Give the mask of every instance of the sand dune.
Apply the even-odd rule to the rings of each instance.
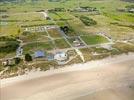
[[[16,78],[12,78],[8,83],[8,79],[4,80],[2,80],[1,91],[1,100],[132,100],[133,97],[134,99],[134,55],[132,54],[127,56],[125,55],[113,58],[107,58],[107,59],[90,63],[84,64],[80,66],[75,65],[73,66],[55,70],[48,72],[44,72],[48,74],[42,74],[37,77],[33,77],[28,79],[31,75],[27,76],[22,76],[20,80]]]

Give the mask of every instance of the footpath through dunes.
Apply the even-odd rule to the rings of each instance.
[[[103,64],[103,66],[101,67],[93,67],[93,66],[88,64],[88,66],[86,65],[80,66],[82,67],[86,67],[91,66],[92,67],[91,69],[71,71],[45,76],[43,76],[39,78],[35,78],[14,83],[1,88],[1,100],[90,100],[87,98],[90,98],[96,100],[129,100],[127,99],[132,100],[134,97],[134,88],[133,90],[134,84],[134,55],[124,56],[125,58],[120,59],[114,58],[110,59],[111,63]],[[115,61],[118,60],[118,62],[112,62]],[[114,59],[116,60],[111,60]]]

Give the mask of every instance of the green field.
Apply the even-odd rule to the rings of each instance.
[[[44,41],[44,42],[49,40],[48,36],[47,38],[47,33],[45,32],[39,32],[33,33],[27,32],[29,33],[23,34],[21,35],[20,38],[24,43],[38,41]]]
[[[70,47],[68,43],[63,39],[57,39],[56,41],[55,39],[55,44],[58,49],[62,49],[69,48]]]
[[[48,30],[47,30],[50,36],[54,38],[61,38],[61,35],[58,29],[50,29]]]
[[[52,50],[53,48],[53,44],[50,42],[36,42],[34,43],[30,43],[23,46],[24,52],[27,53],[29,52],[32,53],[37,50],[44,50],[44,51],[48,50]]]
[[[100,15],[96,15],[84,12],[69,12],[68,9],[71,10],[78,7],[78,3],[77,0],[73,0],[57,2],[50,2],[45,0],[40,1],[40,0],[37,2],[32,2],[20,3],[16,4],[6,3],[4,4],[0,3],[1,7],[1,10],[6,10],[6,11],[8,14],[9,18],[6,19],[15,20],[19,20],[19,22],[8,22],[8,25],[6,26],[1,26],[1,33],[13,35],[17,35],[21,24],[26,25],[46,24],[53,24],[53,22],[44,20],[43,15],[42,15],[38,13],[33,13],[33,12],[46,9],[60,8],[65,8],[66,12],[59,12],[49,13],[50,17],[51,17],[58,22],[59,21],[63,21],[63,23],[67,21],[70,25],[72,27],[73,27],[76,32],[81,34],[87,33],[91,33],[100,31],[104,31],[116,39],[122,39],[122,38],[125,34],[126,38],[128,38],[132,35],[133,29],[128,26],[131,26],[134,21],[134,17],[133,19],[134,13],[122,12],[117,11],[117,9],[124,9],[126,6],[134,4],[134,3],[124,2],[120,0],[94,0],[96,1],[90,0],[86,0],[80,1],[80,6],[83,6],[96,7],[100,13]],[[79,19],[74,17],[74,15],[84,15],[94,19],[98,24],[95,26],[89,27],[87,28]],[[111,26],[111,23],[119,23],[115,25],[112,24]],[[1,20],[1,16],[0,18]]]
[[[81,36],[82,39],[89,45],[99,44],[103,43],[107,43],[109,41],[107,39],[99,35],[93,35],[89,36]]]

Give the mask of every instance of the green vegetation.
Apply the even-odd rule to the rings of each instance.
[[[88,17],[84,16],[80,16],[80,20],[87,26],[97,25],[96,24],[98,23],[96,21]]]
[[[4,37],[0,37],[0,53],[8,53],[16,51],[16,50],[19,46],[19,43],[16,39],[8,37],[2,36]]]
[[[27,53],[28,52],[33,53],[33,51],[38,50],[52,50],[53,48],[53,46],[51,42],[32,42],[34,43],[29,43],[23,46],[24,52]]]
[[[48,32],[50,36],[54,38],[58,38],[62,36],[61,35],[58,29],[49,29]]]
[[[88,36],[81,36],[81,37],[88,45],[92,45],[96,44],[105,43],[109,41],[105,38],[99,35],[90,35]]]
[[[29,54],[25,54],[25,61],[30,62],[28,61],[32,61],[32,56]]]
[[[92,55],[89,49],[87,48],[83,48],[79,50],[82,52],[82,53],[86,62],[92,60]]]
[[[56,47],[59,49],[69,48],[70,47],[68,43],[63,39],[56,39],[55,42]]]
[[[14,58],[15,62],[16,65],[20,63],[21,61],[21,59],[17,57],[18,58]]]
[[[47,36],[47,33],[45,32],[38,32],[34,33],[30,32],[24,32],[19,38],[25,43],[32,42],[36,41],[34,42],[39,41],[44,41],[44,42],[49,40]]]

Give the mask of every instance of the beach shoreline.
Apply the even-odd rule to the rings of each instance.
[[[60,73],[70,72],[82,70],[86,70],[90,69],[95,68],[105,67],[107,65],[114,64],[125,61],[132,59],[134,59],[134,53],[130,53],[128,54],[116,55],[116,56],[104,58],[104,59],[92,61],[86,63],[82,63],[78,64],[68,65],[64,67],[56,69],[53,69],[45,71],[41,71],[33,70],[29,72],[25,73],[27,74],[17,76],[4,79],[1,79],[1,87],[5,87],[13,84],[17,82],[19,82],[33,79],[40,78],[40,77],[52,75]]]
[[[83,64],[78,64],[57,69],[51,70],[44,72],[39,71],[31,72],[25,75],[15,77],[2,80],[1,88],[1,100],[82,100],[87,100],[95,98],[97,98],[93,100],[129,100],[134,97],[134,66],[134,54],[130,53],[132,54],[126,55],[125,54],[111,58],[111,57],[101,60],[94,61]]]

